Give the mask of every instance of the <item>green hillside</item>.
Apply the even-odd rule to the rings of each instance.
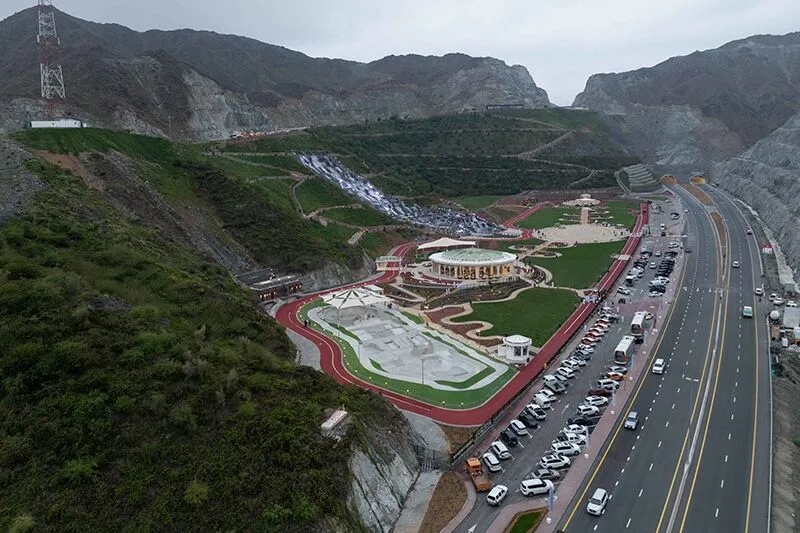
[[[225,143],[222,149],[232,153],[268,153],[283,154],[294,151],[322,150],[334,153],[349,167],[368,176],[375,184],[389,193],[408,196],[435,195],[449,197],[507,195],[530,189],[586,188],[615,186],[614,171],[638,161],[620,151],[612,142],[606,128],[595,112],[563,109],[538,109],[451,115],[418,120],[393,120],[349,126],[312,128],[303,132],[233,144]]]
[[[16,139],[33,148],[55,153],[77,155],[81,153],[118,151],[130,157],[138,174],[149,181],[167,199],[184,205],[201,204],[207,206],[230,238],[242,245],[259,264],[272,267],[283,273],[306,273],[327,262],[333,262],[352,268],[360,267],[363,248],[346,244],[354,231],[342,225],[332,224],[326,226],[301,217],[292,199],[292,187],[296,181],[290,178],[273,178],[276,174],[286,176],[297,170],[298,162],[291,156],[262,157],[271,164],[270,168],[248,164],[244,161],[205,156],[204,145],[177,145],[161,139],[106,130],[88,128],[77,130],[30,130],[14,135]],[[354,203],[354,199],[327,186],[328,196],[345,205]],[[380,251],[388,251],[388,238],[385,246],[379,246]],[[366,212],[374,217],[378,214],[370,209]],[[367,226],[375,222],[368,220]]]
[[[354,388],[342,388],[322,373],[293,364],[295,352],[281,327],[256,311],[247,294],[233,283],[227,273],[186,247],[176,245],[153,229],[124,216],[97,191],[86,187],[82,180],[41,162],[31,166],[49,183],[23,216],[0,224],[0,450],[0,531],[32,523],[34,531],[311,531],[326,516],[340,517],[351,530],[357,528],[343,502],[348,488],[348,447],[322,439],[319,429],[325,410],[343,405],[361,421],[385,426],[395,416],[381,399]],[[201,180],[211,193],[234,182],[208,171]],[[81,151],[95,147],[71,144]]]

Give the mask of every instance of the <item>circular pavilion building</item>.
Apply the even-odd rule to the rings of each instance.
[[[476,280],[505,278],[514,274],[514,266],[517,256],[511,253],[477,248],[468,248],[449,250],[432,254],[429,258],[433,274],[466,280]]]

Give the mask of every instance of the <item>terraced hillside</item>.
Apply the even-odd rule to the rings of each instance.
[[[360,205],[357,214],[342,208],[323,223],[309,216],[319,205],[314,202],[315,197],[324,197],[327,207],[348,206],[358,202],[322,181],[298,173],[302,168],[290,154],[242,157],[211,155],[203,145],[178,145],[162,139],[98,129],[76,130],[31,130],[15,135],[17,140],[46,154],[51,161],[84,177],[86,181],[104,192],[121,210],[165,231],[176,242],[196,246],[234,273],[256,268],[271,267],[282,273],[304,274],[331,263],[353,271],[361,268],[364,250],[357,244],[347,244],[358,230],[358,214],[365,217],[367,227],[385,221],[372,209]],[[384,253],[398,240],[396,234],[384,232],[371,239],[367,252],[371,255]]]
[[[624,153],[612,143],[604,125],[594,112],[562,109],[539,109],[443,116],[420,120],[394,120],[351,126],[315,128],[285,136],[264,138],[249,142],[225,143],[220,147],[224,152],[237,157],[283,155],[296,151],[321,150],[335,153],[345,165],[369,178],[387,193],[405,196],[422,196],[507,195],[530,189],[592,188],[616,185],[614,172],[639,160]]]

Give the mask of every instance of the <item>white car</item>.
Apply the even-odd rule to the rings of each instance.
[[[568,457],[576,456],[576,455],[580,454],[580,448],[577,444],[566,442],[562,442],[554,441],[551,446],[552,451],[557,454]]]
[[[566,360],[574,364],[575,364],[579,367],[583,367],[587,364],[585,360],[579,358],[571,357]]]
[[[657,267],[657,263],[655,262],[650,262],[649,267],[651,269],[656,269]]]
[[[674,242],[670,242],[668,246],[670,248],[676,248],[680,246],[679,243],[672,241]]]
[[[577,413],[582,416],[593,416],[599,413],[599,408],[596,406],[584,404],[580,404],[576,409]]]
[[[623,287],[619,287],[617,290],[618,294],[629,295],[631,294],[631,290],[627,288]]]
[[[577,361],[579,360],[571,358],[568,358],[562,362],[562,366],[568,368],[569,368],[574,371],[576,371],[580,370],[580,365]],[[585,366],[585,361],[582,361]]]
[[[786,302],[786,307],[798,307],[798,306],[797,302],[791,300]]]
[[[580,351],[584,351],[590,353],[592,353],[596,350],[591,345],[581,344],[580,344],[575,348]]]
[[[754,289],[754,291],[755,295],[760,296],[762,296],[764,293],[763,288],[759,287],[758,287]]]
[[[546,494],[554,490],[553,481],[536,478],[530,478],[522,481],[520,485],[520,493],[527,496]]]
[[[738,261],[733,261],[732,263],[732,267],[735,268],[739,268],[740,266],[740,262]]]
[[[618,373],[623,374],[627,374],[628,370],[628,368],[624,366],[618,365],[613,365],[609,367],[609,371]]]
[[[529,436],[530,434],[525,424],[520,421],[515,419],[510,422],[509,428],[518,436]]]
[[[665,363],[664,359],[660,358],[659,358],[657,359],[656,359],[652,367],[652,373],[655,374],[663,374],[664,372],[665,367]]]
[[[624,423],[624,429],[630,429],[634,430],[637,428],[639,419],[637,411],[630,411]]]
[[[619,387],[619,383],[613,380],[609,379],[599,379],[596,383],[598,388],[602,388],[608,390],[617,390]]]
[[[575,378],[575,372],[571,369],[563,366],[556,369],[555,374],[563,376],[569,379]]]
[[[556,437],[555,441],[571,443],[581,446],[585,445],[587,442],[587,437],[585,434],[568,432],[566,433],[562,431]]]
[[[596,396],[587,396],[584,400],[583,405],[591,406],[595,406],[599,407],[607,405],[609,402],[609,398],[601,396]]]
[[[564,433],[572,433],[583,434],[587,432],[588,430],[587,426],[582,425],[578,424],[570,424],[561,430]]]
[[[508,493],[508,488],[503,485],[497,485],[491,489],[487,496],[487,503],[492,506],[497,506],[504,500]]]
[[[485,452],[482,457],[483,461],[487,468],[491,472],[497,472],[503,469],[500,462],[494,454],[490,452]]]
[[[608,499],[608,492],[601,488],[597,488],[594,492],[587,505],[586,509],[589,514],[596,516],[604,514]]]
[[[660,251],[655,251],[654,254],[656,257],[660,257],[662,254],[663,253],[659,250]]]
[[[780,306],[784,304],[785,302],[786,301],[782,298],[778,297],[773,300],[773,304],[777,306]]]
[[[610,325],[607,322],[598,320],[593,325],[591,329],[597,329],[601,330],[606,331],[610,329]]]
[[[534,404],[528,404],[526,407],[526,411],[537,420],[541,421],[546,419],[547,415],[545,411],[540,407]]]
[[[649,297],[653,298],[657,297],[661,297],[663,294],[663,293],[655,291],[650,291],[649,293]]]
[[[566,457],[555,454],[547,454],[540,459],[539,463],[540,467],[549,469],[553,469],[557,470],[569,467],[571,463],[570,459]]]
[[[548,389],[543,388],[539,393],[545,395],[552,402],[553,402],[557,401],[557,397],[555,393],[552,391]]]

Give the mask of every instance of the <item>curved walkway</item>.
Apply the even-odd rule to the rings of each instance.
[[[582,302],[569,318],[544,345],[533,359],[499,391],[482,405],[473,409],[457,410],[438,407],[382,389],[370,383],[363,382],[348,373],[344,366],[341,351],[334,341],[310,328],[304,327],[297,314],[302,306],[323,294],[357,286],[379,282],[389,282],[398,275],[398,271],[387,271],[381,275],[366,280],[306,296],[282,306],[276,311],[276,320],[287,328],[307,338],[316,345],[320,352],[321,369],[340,383],[354,385],[377,392],[399,407],[428,417],[442,423],[458,426],[474,426],[484,423],[515,398],[519,392],[538,376],[600,304],[599,302]],[[641,230],[648,217],[648,205],[643,203],[636,225],[622,252],[622,257],[630,257],[641,240]],[[627,265],[628,259],[620,259],[615,261],[597,286],[597,290],[607,290],[611,288]],[[407,243],[393,249],[393,255],[404,256],[415,243]]]

